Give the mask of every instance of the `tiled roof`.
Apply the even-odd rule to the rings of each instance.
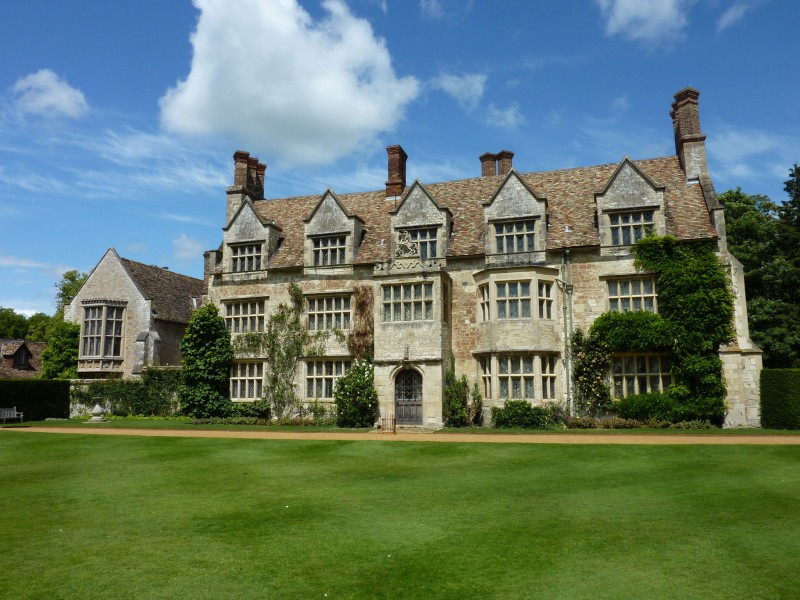
[[[46,342],[37,342],[22,340],[16,340],[0,339],[0,379],[17,378],[31,378],[39,376],[42,362],[41,357],[42,353],[46,346]],[[30,368],[26,369],[17,369],[13,367],[13,357],[24,343],[31,355],[29,361]]]
[[[599,246],[599,236],[595,225],[595,195],[605,188],[620,163],[580,168],[519,174],[522,180],[540,197],[546,198],[550,223],[546,246],[548,250],[572,247]],[[631,161],[657,185],[664,188],[666,233],[680,239],[700,239],[716,237],[700,184],[688,184],[677,156]],[[448,242],[447,256],[452,257],[484,254],[483,204],[490,200],[504,180],[503,176],[490,176],[424,185],[440,207],[449,209],[453,216],[453,236]],[[336,195],[347,210],[364,220],[366,235],[355,257],[355,264],[369,264],[389,259],[391,226],[390,213],[401,202],[385,198],[385,190],[372,192]],[[283,229],[284,239],[281,248],[270,261],[269,267],[293,267],[303,265],[303,220],[314,211],[321,195],[257,201],[253,205],[262,217],[272,220]]]
[[[139,287],[146,298],[152,300],[152,306],[156,318],[163,320],[184,323],[188,323],[192,314],[193,306],[192,298],[200,298],[204,293],[204,284],[202,280],[173,272],[166,269],[144,264],[120,257],[123,264]]]

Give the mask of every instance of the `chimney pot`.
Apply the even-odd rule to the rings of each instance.
[[[238,149],[233,156],[235,165],[234,168],[234,181],[233,185],[237,187],[245,187],[247,182],[248,169],[249,153]]]

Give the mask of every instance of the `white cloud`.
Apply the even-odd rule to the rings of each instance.
[[[608,36],[620,35],[634,41],[653,44],[659,44],[674,41],[680,38],[688,22],[686,13],[697,0],[594,0],[600,8],[605,22],[605,31]]]
[[[89,106],[82,92],[71,86],[50,69],[43,69],[19,79],[12,88],[12,92],[16,95],[16,107],[19,112],[35,114],[49,117],[53,117],[61,115],[72,118],[80,118],[89,112]]]
[[[403,116],[405,108],[420,92],[416,78],[396,76],[384,40],[375,36],[368,22],[353,16],[342,0],[325,0],[322,5],[328,15],[317,22],[293,0],[194,0],[201,13],[192,40],[194,52],[190,74],[161,98],[161,121],[167,130],[190,135],[231,134],[238,144],[275,156],[289,165],[318,164],[334,161],[373,141],[378,134],[391,130]]]
[[[617,97],[612,100],[612,108],[615,113],[625,112],[631,108],[631,104],[629,100],[627,95]]]
[[[789,165],[797,154],[797,144],[791,137],[752,129],[738,129],[729,125],[724,125],[708,137],[708,156],[714,172],[725,180],[750,178],[768,172],[774,172],[777,164]]]
[[[737,22],[750,10],[756,7],[758,2],[754,0],[736,0],[720,17],[717,21],[716,27],[717,33],[722,31]]]
[[[512,102],[507,108],[502,109],[497,107],[492,103],[488,106],[486,123],[493,126],[512,129],[526,122],[525,118],[520,111],[519,106],[516,102]]]
[[[472,74],[456,75],[449,73],[442,73],[430,81],[432,88],[441,90],[454,98],[463,109],[470,111],[475,109],[480,101],[484,93],[487,76],[484,74]]]
[[[419,4],[421,12],[427,17],[436,20],[444,18],[445,12],[440,0],[420,0]]]
[[[173,255],[179,262],[198,261],[202,259],[203,253],[208,247],[208,244],[204,241],[188,237],[185,233],[181,233],[177,238],[173,238],[172,242],[173,248]]]

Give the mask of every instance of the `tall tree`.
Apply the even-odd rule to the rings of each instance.
[[[725,210],[729,250],[743,263],[745,278],[749,321],[751,337],[764,351],[764,365],[770,368],[800,367],[800,299],[797,292],[800,287],[800,191],[797,180],[800,172],[795,164],[785,188],[791,198],[782,205],[777,205],[765,196],[744,194],[739,188],[720,194],[719,199]]]
[[[63,313],[64,307],[72,301],[88,278],[87,274],[74,269],[64,273],[61,280],[54,284],[56,291],[56,309],[55,318],[59,320],[63,319]]]
[[[42,366],[41,379],[72,379],[77,377],[78,354],[80,325],[62,321],[55,322],[47,341],[47,346],[42,354]]]
[[[24,315],[16,313],[12,308],[8,308],[0,307],[0,339],[24,339],[26,335],[28,326],[27,319]]]
[[[49,316],[44,313],[39,312],[27,318],[27,331],[25,339],[33,341],[44,341],[47,339],[49,330],[52,326],[53,317]]]

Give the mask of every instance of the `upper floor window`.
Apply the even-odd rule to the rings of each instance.
[[[13,356],[13,368],[18,369],[24,369],[30,367],[31,354],[23,344]]]
[[[415,284],[387,285],[383,286],[383,322],[402,321],[433,320],[433,283],[417,283]]]
[[[530,252],[535,250],[535,220],[518,221],[494,224],[495,234],[496,252],[499,254],[508,254],[520,252]]]
[[[248,333],[264,331],[265,321],[265,301],[262,299],[237,302],[224,302],[225,309],[224,318],[227,328],[230,333]]]
[[[262,243],[254,243],[250,244],[231,245],[231,272],[245,272],[261,270],[261,263]]]
[[[334,236],[329,236],[313,238],[312,243],[313,262],[314,266],[321,266],[340,265],[345,263],[347,235],[336,235]]]
[[[665,390],[671,383],[670,364],[667,355],[627,354],[613,356],[612,365],[612,375],[615,397],[620,397]]]
[[[85,357],[121,357],[121,350],[123,315],[124,310],[123,306],[103,305],[84,307],[84,315],[82,331],[81,355]]]
[[[334,297],[309,298],[307,301],[307,322],[309,330],[323,330],[338,329],[349,330],[351,317],[350,300],[350,296],[338,296]]]
[[[264,362],[241,362],[235,363],[231,366],[230,384],[230,396],[232,400],[257,400],[262,398],[263,392]]]
[[[437,258],[437,228],[426,228],[424,229],[410,229],[408,232],[411,242],[415,244],[420,259]]]
[[[616,213],[609,214],[611,238],[612,245],[629,245],[634,244],[641,239],[652,233],[654,228],[654,210],[643,211]]]
[[[480,374],[482,386],[483,397],[487,399],[494,397],[492,393],[492,357],[490,356],[480,357],[480,364],[481,374]]]
[[[552,313],[553,299],[553,283],[540,281],[538,284],[538,293],[539,315],[539,319],[552,319],[553,317]]]
[[[504,282],[496,284],[497,298],[496,297],[497,319],[508,319],[531,318],[531,304],[530,281],[522,281],[520,282]]]
[[[608,280],[609,310],[613,312],[640,311],[657,312],[657,299],[655,287],[655,279],[650,277],[632,278]]]

